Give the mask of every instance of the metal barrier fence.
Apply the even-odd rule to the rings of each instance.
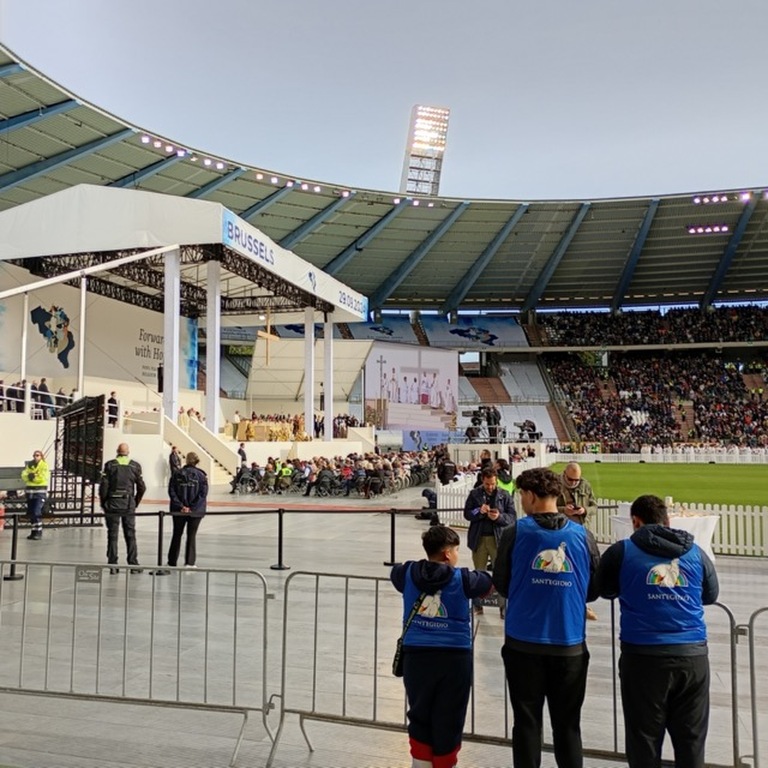
[[[271,740],[273,736],[267,722],[267,585],[262,575],[255,571],[166,568],[167,578],[148,578],[137,573],[140,569],[121,568],[115,575],[104,565],[16,561],[15,566],[25,577],[22,581],[0,582],[0,693],[16,693],[238,713],[244,718],[231,756],[234,765],[251,711],[261,712],[263,724]]]
[[[151,579],[121,567],[118,575],[109,574],[109,566],[17,561],[26,578],[0,585],[0,692],[231,712],[244,717],[231,758],[235,762],[251,712],[258,711],[272,745],[265,765],[272,766],[289,717],[297,716],[309,750],[313,749],[305,724],[316,721],[402,732],[406,723],[406,705],[402,681],[390,675],[392,657],[402,618],[402,598],[383,577],[297,571],[284,580],[282,624],[268,610],[266,581],[258,572],[221,569],[168,569],[170,576]],[[756,623],[768,607],[755,610],[746,624],[737,624],[728,607],[718,604],[706,608],[710,641],[711,701],[708,765],[714,768],[760,766],[760,736],[768,735],[768,706],[758,683],[764,683],[767,645],[757,637]],[[617,607],[610,602],[610,614],[589,625],[588,642],[591,657],[582,727],[585,757],[622,761],[623,723],[617,676]],[[474,684],[465,729],[465,741],[498,746],[510,745],[512,718],[500,656],[504,627],[492,611],[475,623]],[[270,617],[273,641],[280,632],[280,658],[273,642],[270,659],[281,680],[267,679]],[[280,719],[274,733],[267,722],[267,714],[275,708]],[[545,730],[545,750],[552,751],[551,734]],[[748,636],[748,654],[737,652]]]
[[[314,750],[305,725],[310,720],[398,731],[405,729],[406,704],[401,680],[391,676],[391,660],[402,617],[402,600],[385,578],[298,572],[287,578],[284,597],[281,694],[272,698],[279,702],[280,721],[266,766],[272,765],[288,716],[296,716],[309,749]],[[759,768],[758,734],[768,732],[766,709],[758,706],[757,677],[764,662],[752,641],[754,619],[768,607],[755,612],[747,625],[737,625],[729,608],[719,603],[706,609],[710,638],[711,692],[711,723],[707,750],[709,767],[747,766],[741,744],[752,741],[754,768]],[[623,718],[618,682],[618,608],[612,601],[610,617],[597,628],[592,624],[588,641],[591,658],[584,712],[591,715],[582,719],[585,757],[623,761]],[[503,632],[489,623],[481,622],[475,627],[474,684],[463,739],[486,744],[510,745],[512,718],[500,654]],[[747,666],[737,653],[738,639],[749,632],[750,650]],[[749,674],[751,701],[740,695],[740,682]],[[545,750],[552,751],[551,736],[545,734]]]

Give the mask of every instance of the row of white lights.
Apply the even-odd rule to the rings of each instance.
[[[751,198],[751,192],[743,192],[730,198],[728,194],[723,193],[708,195],[698,195],[693,198],[693,203],[698,205],[703,204],[713,204],[730,202],[728,200],[738,200],[742,202],[748,202]]]
[[[720,234],[729,232],[729,226],[726,224],[717,224],[713,225],[689,225],[687,228],[688,233],[692,235],[703,234]]]
[[[414,206],[419,206],[423,202],[417,199],[413,199],[410,203]],[[401,203],[402,199],[396,196],[393,200],[393,204],[398,205]],[[433,208],[435,203],[431,201],[426,203],[426,207]]]
[[[150,136],[145,134],[141,138],[142,144],[151,144],[157,149],[162,149],[164,146],[165,151],[168,155],[175,154],[181,158],[189,156],[191,162],[198,162],[199,158],[189,150],[165,143],[159,139],[154,139]],[[287,180],[285,186],[290,187],[297,185],[304,191],[312,191],[316,193],[322,192],[322,187],[318,185],[310,185],[309,183],[291,180]],[[227,164],[222,161],[206,157],[201,161],[205,167],[214,167],[218,170],[223,170],[227,168]],[[280,183],[281,179],[275,175],[269,178],[270,183],[276,185]],[[340,193],[341,197],[347,198],[351,194],[349,190],[342,190]],[[260,181],[266,178],[262,172],[256,172],[256,179]]]

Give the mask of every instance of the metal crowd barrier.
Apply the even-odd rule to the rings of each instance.
[[[285,582],[282,634],[282,666],[280,692],[272,698],[279,710],[279,722],[266,768],[273,764],[289,716],[296,716],[309,751],[314,751],[306,723],[316,721],[385,730],[404,731],[406,722],[406,705],[402,681],[391,676],[391,661],[402,618],[402,597],[394,591],[386,578],[295,571]],[[739,693],[744,670],[737,655],[737,642],[746,632],[744,625],[737,625],[728,607],[717,604],[706,609],[710,635],[711,707],[707,765],[711,768],[730,768],[745,766],[741,745],[744,722],[749,720],[749,703]],[[582,719],[585,758],[623,761],[623,718],[618,679],[618,606],[610,602],[610,616],[602,616],[598,626],[590,622],[588,645],[591,657],[587,692]],[[500,655],[503,633],[491,614],[475,626],[475,677],[463,740],[498,746],[511,745],[512,717]],[[759,768],[757,734],[763,727],[753,702],[754,768]],[[750,672],[766,662],[754,651],[749,660]],[[545,729],[545,751],[553,751],[550,733]],[[667,743],[665,759],[672,755]],[[752,701],[757,699],[753,680]]]
[[[15,561],[25,579],[0,584],[0,692],[237,713],[243,718],[230,761],[235,763],[251,713],[258,712],[271,743],[266,768],[273,763],[289,718],[296,716],[310,752],[313,748],[306,725],[314,721],[401,732],[406,728],[406,704],[402,681],[391,676],[391,662],[402,619],[402,597],[392,588],[387,577],[296,571],[284,580],[281,623],[268,609],[267,581],[256,571],[168,568],[166,579],[151,578],[120,565],[119,574],[110,575],[108,565]],[[768,731],[768,715],[764,699],[765,640],[757,636],[758,619],[768,608],[757,609],[746,624],[738,624],[727,606],[716,604],[705,609],[710,637],[711,711],[707,755],[709,768],[760,768],[761,739]],[[613,603],[599,603],[600,621],[588,626],[588,645],[591,657],[582,723],[585,758],[623,761],[623,719],[618,682],[618,607]],[[512,718],[500,654],[504,626],[492,610],[475,623],[475,675],[464,740],[493,746],[510,746]],[[266,719],[272,710],[280,720],[273,731]],[[552,751],[551,734],[545,729],[545,750]],[[738,652],[746,637],[749,653]]]
[[[15,561],[16,568],[25,572],[23,581],[0,583],[0,692],[238,713],[243,719],[230,761],[234,765],[251,712],[260,712],[266,733],[274,739],[267,722],[267,584],[257,571],[169,568],[172,578],[154,579],[120,566],[119,574],[111,574],[107,565]]]

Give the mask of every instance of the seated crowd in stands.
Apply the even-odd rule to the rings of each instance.
[[[609,346],[645,344],[678,344],[758,341],[768,339],[768,309],[754,306],[715,307],[704,311],[696,309],[673,309],[662,315],[657,311],[628,311],[613,315],[606,313],[584,313],[568,312],[539,315],[537,322],[545,345],[556,346]]]
[[[749,391],[737,366],[712,353],[685,352],[676,354],[628,353],[610,353],[608,368],[589,366],[577,355],[553,356],[547,359],[549,373],[566,402],[569,413],[581,441],[601,443],[605,452],[639,452],[643,446],[670,446],[678,442],[696,442],[730,444],[755,448],[768,446],[768,400],[763,398],[762,387]]]

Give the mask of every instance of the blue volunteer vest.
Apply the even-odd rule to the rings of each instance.
[[[624,556],[620,573],[620,602],[621,608],[620,641],[636,645],[688,644],[705,642],[707,637],[702,600],[703,569],[699,549],[696,545],[678,559],[663,558],[646,552],[627,539],[624,545]]]
[[[590,556],[584,527],[569,520],[562,529],[553,530],[542,528],[529,516],[517,521],[516,540],[511,554],[512,564],[505,623],[505,635],[520,641],[539,644],[569,646],[581,644],[585,639],[585,604],[590,575]]]
[[[464,592],[461,570],[455,568],[451,581],[434,595],[427,595],[417,614],[413,619],[405,635],[403,642],[404,646],[470,649],[472,645],[469,602]],[[403,623],[408,619],[414,603],[422,592],[414,585],[411,573],[413,564],[407,573],[403,595],[404,610]]]

